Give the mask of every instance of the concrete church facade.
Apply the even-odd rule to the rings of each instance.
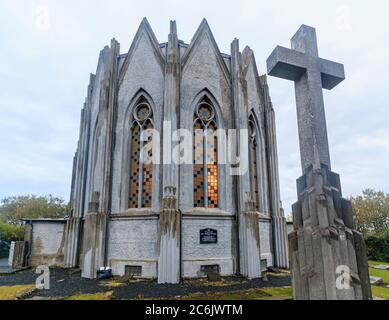
[[[115,40],[101,51],[96,74],[91,75],[85,103],[81,115],[80,134],[74,162],[71,195],[71,212],[64,229],[63,253],[65,267],[81,266],[83,277],[94,278],[99,267],[110,266],[116,275],[131,274],[147,278],[158,278],[159,283],[178,283],[182,277],[200,277],[211,271],[218,271],[222,275],[240,274],[250,278],[260,277],[263,270],[270,266],[288,267],[288,256],[286,240],[286,225],[280,202],[274,111],[272,105],[265,75],[259,76],[252,50],[247,47],[240,53],[238,40],[232,41],[230,54],[220,53],[208,24],[204,19],[189,45],[178,39],[175,21],[171,22],[168,43],[159,43],[146,19],[144,18],[127,54],[120,54],[120,44]],[[239,156],[249,158],[249,167],[244,174],[236,175],[230,174],[233,164],[219,164],[222,148],[220,139],[205,142],[194,134],[193,158],[204,159],[209,147],[215,159],[209,163],[198,162],[178,164],[165,159],[175,155],[166,152],[167,140],[178,128],[186,128],[193,134],[198,129],[248,129],[248,149]],[[153,129],[160,133],[157,150],[162,164],[142,163],[139,159],[143,143],[140,138],[141,130]]]

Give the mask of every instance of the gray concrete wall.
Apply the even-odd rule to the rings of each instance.
[[[184,217],[182,223],[182,275],[185,277],[194,277],[205,276],[199,272],[202,265],[219,265],[221,275],[231,275],[235,272],[234,268],[236,262],[233,253],[235,244],[232,237],[233,233],[233,222],[232,218],[216,219],[212,219],[188,217]],[[216,229],[218,233],[218,240],[217,244],[200,244],[200,229],[211,228]]]
[[[117,118],[115,132],[116,136],[116,140],[113,158],[112,203],[112,213],[124,213],[128,208],[128,189],[130,158],[130,140],[131,136],[130,131],[132,113],[139,98],[143,95],[149,103],[152,109],[153,114],[154,128],[161,133],[164,95],[164,69],[161,63],[162,53],[158,45],[150,35],[146,26],[142,26],[136,36],[121,70],[119,82],[117,106]],[[153,186],[152,211],[157,213],[160,209],[160,183],[162,179],[159,165],[154,165],[153,170]]]
[[[64,239],[65,221],[57,221],[59,222],[33,221],[32,250],[28,262],[30,266],[46,265],[49,266],[57,266],[62,267],[64,260],[64,251],[63,253]]]
[[[287,234],[289,234],[293,232],[293,222],[288,222],[286,223],[287,229]]]
[[[170,117],[172,108],[168,108],[175,90],[165,91],[168,66],[167,60],[168,44],[159,44],[147,21],[143,20],[127,54],[117,54],[118,75],[113,71],[110,78],[109,47],[104,48],[100,55],[96,75],[92,76],[86,101],[78,150],[76,157],[71,199],[74,217],[85,217],[93,194],[98,193],[100,198],[96,200],[99,213],[113,215],[108,221],[107,235],[101,230],[97,230],[101,237],[98,242],[100,247],[99,262],[88,262],[100,266],[105,256],[105,240],[108,239],[106,257],[115,274],[124,274],[126,264],[142,266],[142,276],[151,278],[156,276],[159,253],[159,215],[162,209],[162,182],[167,186],[162,170],[162,165],[153,164],[153,184],[152,207],[147,209],[128,209],[128,199],[131,134],[130,130],[132,113],[140,97],[144,97],[152,108],[154,127],[163,137],[162,122],[164,118],[177,118],[178,127],[193,130],[193,118],[196,105],[205,94],[213,102],[218,128],[229,129],[246,128],[248,115],[254,114],[258,127],[258,170],[260,197],[260,216],[267,217],[278,214],[278,194],[269,180],[278,180],[278,176],[270,174],[269,167],[275,166],[276,153],[268,155],[268,136],[265,113],[265,109],[270,107],[270,99],[264,97],[263,89],[260,84],[253,52],[247,47],[240,53],[238,46],[232,46],[231,55],[221,54],[207,23],[203,21],[194,36],[190,45],[180,42],[178,48],[180,61],[176,71],[179,94],[177,98],[177,113]],[[257,266],[260,259],[266,259],[268,267],[273,264],[271,220],[261,219],[252,232],[247,234],[245,224],[240,223],[239,235],[235,223],[244,212],[249,191],[249,173],[241,177],[242,183],[234,183],[235,178],[230,174],[229,165],[219,165],[219,205],[217,209],[193,208],[193,172],[191,164],[179,166],[177,187],[178,207],[182,213],[182,276],[194,277],[199,275],[200,266],[206,264],[219,264],[223,275],[233,274],[238,270],[236,254],[246,252],[240,257],[241,265],[248,266],[256,272],[248,272],[248,267],[241,268],[244,274],[259,275]],[[67,251],[69,256],[67,266],[75,266],[78,245],[77,238],[80,224],[76,221],[73,227],[69,226]],[[219,241],[217,245],[199,245],[199,231],[202,227],[218,229]],[[88,224],[84,228],[84,245],[81,251],[81,267],[88,251],[89,241],[85,241],[85,235],[90,234]],[[109,87],[109,96],[115,97],[107,104],[107,78],[113,80]],[[234,84],[239,83],[239,92],[235,92]],[[240,210],[237,210],[237,196],[240,200]],[[236,247],[240,238],[242,250]],[[219,150],[223,149],[218,138]],[[239,77],[235,74],[239,65]],[[107,111],[107,105],[114,116]],[[163,143],[161,138],[161,152]]]
[[[132,218],[114,218],[110,220],[109,227],[108,256],[108,261],[115,275],[124,275],[126,265],[138,266],[142,266],[142,277],[147,278],[155,278],[157,274],[158,248],[158,221],[157,217],[142,218]]]
[[[271,227],[271,221],[268,219],[260,219],[259,225],[260,237],[260,244],[261,260],[266,260],[266,267],[273,266],[273,255],[272,248]]]

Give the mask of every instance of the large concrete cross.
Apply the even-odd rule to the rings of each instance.
[[[318,53],[318,49],[315,29],[303,24],[291,40],[291,49],[283,47],[277,46],[267,60],[267,64],[268,74],[277,77],[294,81],[295,87],[301,159],[303,173],[311,165],[320,165],[320,163],[327,165],[330,171],[331,168],[325,114],[322,88],[330,90],[345,79],[344,68],[342,64],[319,58]]]

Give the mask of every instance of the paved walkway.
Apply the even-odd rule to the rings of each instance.
[[[197,279],[184,280],[181,284],[172,285],[174,284],[158,285],[155,280],[130,280],[118,277],[102,281],[80,278],[81,275],[79,271],[67,269],[50,269],[50,290],[41,290],[34,292],[33,296],[52,297],[65,297],[80,294],[89,294],[113,291],[113,295],[114,299],[132,299],[141,297],[144,298],[154,298],[182,296],[186,296],[195,293],[220,292],[227,292],[235,290],[242,290],[273,287],[283,287],[291,285],[291,280],[289,275],[268,275],[268,281],[265,282],[259,279],[254,279],[250,280],[238,277],[225,277],[222,281],[216,282],[209,282],[204,279],[201,280]],[[38,276],[32,269],[22,271],[12,275],[0,276],[0,286],[9,286],[27,284],[34,284]],[[112,281],[116,282],[123,281],[123,285],[109,285]]]
[[[8,258],[1,258],[0,261],[0,273],[8,273],[12,272],[12,270],[8,265]]]

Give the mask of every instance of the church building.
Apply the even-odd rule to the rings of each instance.
[[[176,23],[172,20],[167,42],[159,42],[144,18],[127,53],[121,53],[119,44],[115,39],[101,51],[96,72],[91,75],[85,102],[81,114],[79,139],[74,161],[70,203],[72,212],[64,224],[63,249],[63,266],[69,268],[80,266],[83,277],[94,278],[101,267],[110,267],[114,275],[128,275],[145,278],[157,278],[159,283],[178,283],[181,278],[206,276],[209,272],[216,272],[223,276],[237,274],[250,278],[258,278],[270,265],[288,269],[286,225],[280,198],[275,118],[266,77],[258,73],[253,51],[247,46],[240,52],[238,39],[232,40],[230,53],[220,53],[207,21],[203,20],[189,45],[178,38]],[[227,153],[221,137],[196,133],[208,131],[213,132],[221,130],[228,132],[235,130],[236,134],[233,156]],[[180,156],[180,129],[188,133],[192,143],[189,162],[182,163],[173,160]],[[159,161],[141,161],[145,145],[153,145],[145,151],[148,156]],[[247,170],[237,170],[244,161],[248,163]],[[160,134],[146,136],[142,133],[152,131]]]

